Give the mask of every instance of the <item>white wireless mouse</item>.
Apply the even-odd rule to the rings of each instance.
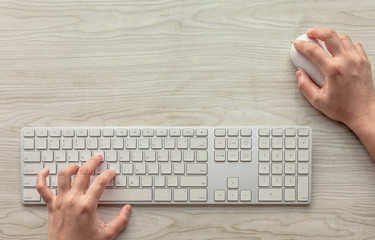
[[[323,86],[325,82],[325,77],[323,73],[316,65],[303,55],[296,50],[293,44],[292,45],[290,55],[291,55],[291,59],[295,66],[299,69],[303,69],[314,83],[319,87]],[[304,34],[299,37],[295,40],[304,40],[316,45],[320,47],[329,53],[325,46],[315,39],[313,39],[309,38],[306,34]]]

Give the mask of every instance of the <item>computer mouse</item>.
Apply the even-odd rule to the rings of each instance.
[[[311,61],[306,57],[300,53],[296,50],[293,44],[292,44],[290,53],[292,61],[297,68],[298,69],[303,69],[314,83],[319,87],[323,86],[325,82],[325,76],[321,70]],[[325,46],[323,42],[322,43],[315,39],[310,38],[306,35],[308,34],[304,34],[299,37],[295,40],[304,40],[316,45],[320,47],[329,53]]]

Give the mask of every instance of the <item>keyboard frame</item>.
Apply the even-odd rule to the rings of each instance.
[[[26,127],[21,129],[21,202],[26,205],[33,204],[44,204],[43,199],[39,202],[34,202],[24,201],[23,194],[23,183],[24,171],[23,167],[24,141],[24,131],[31,129],[35,130],[44,129],[50,130],[55,129],[60,129],[62,134],[63,130],[72,129],[76,131],[82,129],[128,129],[126,130],[135,129],[154,129],[152,130],[161,129],[208,129],[208,158],[207,165],[208,169],[207,174],[207,202],[177,202],[173,201],[169,202],[139,202],[100,201],[99,204],[123,204],[127,203],[139,205],[228,205],[307,205],[311,203],[312,183],[312,129],[308,126],[130,126],[126,127]],[[298,129],[304,128],[309,130],[309,156],[308,167],[309,171],[308,175],[308,200],[301,202],[287,202],[283,200],[282,202],[260,202],[258,199],[258,175],[258,151],[259,129],[279,129],[283,129],[283,138],[285,138],[285,129],[289,128]],[[252,128],[252,145],[251,149],[252,153],[252,158],[251,162],[214,162],[214,148],[213,144],[214,134],[214,129],[224,129],[229,129],[234,128],[238,129],[245,128]],[[238,189],[249,189],[244,182],[251,182],[251,202],[246,202],[239,201],[235,202],[215,202],[213,199],[213,189],[229,190],[222,187],[228,177],[239,177],[240,180]],[[233,175],[228,173],[228,169],[234,171]],[[151,189],[159,188],[154,186]],[[104,138],[101,133],[100,138]],[[235,168],[233,164],[238,164]],[[253,167],[249,168],[250,163]],[[280,188],[285,189],[284,185]],[[296,172],[295,177],[299,175]],[[76,134],[73,138],[77,138]],[[129,135],[125,138],[130,138]],[[283,147],[283,152],[286,150]],[[283,176],[286,174],[283,171]],[[283,162],[285,161],[283,155]],[[296,159],[295,163],[299,161]],[[298,172],[296,164],[296,171]],[[295,189],[299,188],[296,186]],[[284,190],[282,194],[284,195]]]

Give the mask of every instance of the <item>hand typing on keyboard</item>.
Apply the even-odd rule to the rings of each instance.
[[[88,189],[87,188],[90,181],[90,177],[102,160],[102,156],[98,153],[80,167],[78,164],[70,164],[61,169],[58,175],[58,185],[57,187],[58,193],[57,197],[47,186],[46,179],[49,173],[49,168],[44,168],[37,176],[37,189],[48,208],[49,219],[48,222],[48,239],[112,239],[118,235],[127,225],[131,210],[131,205],[125,205],[121,210],[117,216],[107,223],[102,222],[96,215],[97,204],[105,188],[107,183],[111,181],[116,174],[115,170],[107,170],[96,177]],[[71,178],[73,174],[77,174],[72,185]]]
[[[359,43],[353,43],[349,36],[342,34],[338,34],[334,30],[322,28],[312,28],[307,31],[307,35],[311,38],[315,38],[324,41],[327,48],[332,56],[328,54],[323,50],[305,41],[298,41],[294,44],[296,49],[317,64],[325,75],[326,81],[322,88],[317,87],[309,78],[304,71],[298,70],[296,74],[298,81],[298,87],[302,93],[314,107],[321,111],[331,119],[343,122],[356,133],[374,160],[375,160],[375,95],[372,76],[371,65],[361,44]]]

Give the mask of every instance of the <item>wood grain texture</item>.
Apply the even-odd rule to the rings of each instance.
[[[294,76],[295,69],[289,58],[289,49],[292,41],[309,27],[326,26],[347,34],[364,45],[371,63],[375,64],[375,2],[370,0],[299,1],[295,0],[253,1],[232,0],[201,1],[119,1],[72,1],[44,0],[36,1],[4,0],[0,3],[0,140],[0,239],[47,239],[47,212],[45,206],[23,206],[20,202],[20,129],[25,126],[121,126],[144,125],[310,125],[313,129],[313,193],[311,205],[306,207],[292,206],[210,207],[134,207],[131,220],[126,230],[117,239],[375,239],[375,165],[355,135],[344,125],[330,120],[314,109],[298,91]],[[99,206],[98,215],[107,221],[117,214],[121,206]]]

